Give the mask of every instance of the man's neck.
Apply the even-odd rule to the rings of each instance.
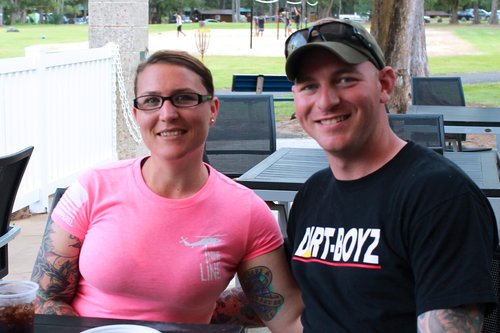
[[[347,153],[341,156],[333,153],[326,152],[330,167],[336,179],[348,181],[362,178],[372,173],[381,168],[396,156],[399,152],[407,143],[402,140],[391,131],[380,140],[374,140],[373,144],[364,146],[362,150],[358,150],[351,154]]]

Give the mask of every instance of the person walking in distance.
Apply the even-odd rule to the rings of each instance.
[[[182,18],[181,16],[177,11],[176,16],[176,20],[177,32],[177,36],[178,38],[180,33],[186,36],[186,35],[182,30]]]
[[[258,36],[260,36],[262,37],[263,35],[265,23],[265,17],[263,16],[259,16],[258,19]]]

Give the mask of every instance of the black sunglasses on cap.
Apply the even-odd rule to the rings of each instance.
[[[330,21],[325,23],[298,30],[289,36],[285,43],[285,56],[287,58],[295,50],[311,42],[317,42],[317,38],[324,42],[339,42],[347,45],[362,53],[363,49],[369,51],[369,57],[379,69],[385,68],[385,62],[383,59],[383,55],[380,49],[373,44],[375,43],[367,39],[374,39],[370,34],[363,29],[363,31],[348,23],[345,23],[341,21]]]

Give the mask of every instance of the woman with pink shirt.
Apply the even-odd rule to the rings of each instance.
[[[88,171],[69,187],[52,213],[33,272],[32,280],[40,284],[36,307],[38,313],[192,323],[208,323],[212,320],[249,323],[252,319],[245,308],[238,308],[239,313],[231,312],[231,307],[216,307],[216,301],[236,273],[251,305],[262,321],[274,332],[301,332],[300,315],[303,307],[299,291],[291,276],[284,254],[282,237],[276,220],[265,203],[250,190],[236,183],[203,162],[204,147],[210,126],[216,122],[219,105],[210,71],[200,61],[184,52],[159,50],[137,68],[135,83],[134,115],[150,155],[122,161]]]

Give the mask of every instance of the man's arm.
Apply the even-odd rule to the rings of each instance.
[[[67,232],[55,224],[50,222],[47,227],[42,242],[33,270],[31,280],[39,284],[39,288],[35,302],[35,309],[37,313],[46,314],[69,315],[77,316],[76,311],[72,308],[70,304],[74,297],[77,288],[80,275],[78,264],[82,241]]]
[[[419,333],[462,332],[480,333],[482,328],[484,316],[483,310],[477,305],[468,305],[452,309],[443,309],[428,311],[420,315],[417,320],[418,330]]]

